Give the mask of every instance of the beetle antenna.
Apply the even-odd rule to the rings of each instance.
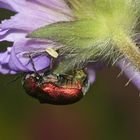
[[[38,73],[35,67],[33,59],[31,55],[32,54],[29,54],[29,58],[31,62],[33,69],[34,70],[37,75]]]

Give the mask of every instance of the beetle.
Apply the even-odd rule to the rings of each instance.
[[[60,74],[52,72],[52,65],[50,65],[51,70],[45,70],[42,72],[37,72],[33,61],[33,57],[44,53],[50,57],[51,60],[58,58],[59,55],[55,49],[51,48],[48,48],[43,51],[26,53],[25,52],[24,57],[29,57],[34,70],[34,71],[35,72],[26,74],[22,82],[23,87],[27,94],[39,100],[41,104],[42,103],[45,103],[58,105],[62,105],[71,104],[76,102],[80,100],[84,96],[87,91],[88,87],[89,89],[89,84],[87,78],[87,76],[83,70],[75,70],[69,74]]]
[[[23,85],[23,87],[27,94],[39,100],[41,104],[42,103],[45,103],[57,105],[63,105],[72,104],[80,100],[84,96],[86,92],[89,87],[89,83],[88,82],[87,77],[83,70],[77,70],[72,74],[56,74],[52,72],[48,72],[36,73],[26,74],[24,78],[22,83]]]

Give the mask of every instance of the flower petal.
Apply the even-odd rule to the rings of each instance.
[[[88,68],[87,71],[88,77],[88,81],[91,85],[92,84],[95,82],[96,76],[95,70],[93,69]]]
[[[69,17],[58,11],[56,11],[47,7],[45,7],[42,5],[35,4],[34,2],[26,1],[26,2],[23,0],[19,1],[15,0],[5,0],[7,1],[0,0],[1,1],[7,3],[15,8],[19,13],[14,16],[9,20],[4,21],[0,27],[0,28],[4,29],[13,28],[27,30],[31,31],[32,30],[36,29],[40,27],[54,22],[61,21],[65,21],[70,19]],[[49,1],[48,3],[50,3]],[[25,21],[26,19],[26,23]]]
[[[11,51],[11,47],[8,47],[6,52],[0,53],[0,73],[3,74],[16,74],[16,72],[12,70],[10,70],[8,62],[9,62]]]
[[[25,72],[34,71],[33,65],[30,58],[28,57],[23,57],[24,53],[37,51],[41,50],[45,50],[46,47],[47,49],[47,44],[43,42],[34,40],[23,39],[23,40],[16,42],[13,47],[8,47],[6,52],[0,53],[0,73],[6,74],[11,73]],[[39,55],[35,57],[33,57],[33,62],[35,66],[36,71],[38,71],[47,68],[50,64],[50,59],[47,54],[44,53],[43,55]]]
[[[4,64],[0,65],[0,74],[17,74],[17,72],[9,69],[9,65],[7,64]]]
[[[9,62],[10,55],[11,53],[11,49],[13,48],[9,47],[8,46],[7,51],[0,53],[0,64],[5,64]]]
[[[65,0],[0,0],[0,6],[1,8],[5,8],[13,11],[20,12],[26,11],[26,9],[33,9],[31,8],[35,7],[35,3],[36,5],[37,6],[41,6],[45,8],[47,8],[45,7],[52,8],[59,9],[65,12],[70,13],[71,11],[64,1]],[[39,7],[38,9],[40,9]]]
[[[24,57],[24,53],[34,52],[36,50],[40,50],[40,49],[42,50],[48,45],[43,43],[40,42],[40,43],[36,41],[26,40],[27,39],[23,40],[25,39],[22,40],[18,42],[14,43],[14,45],[12,49],[10,58],[9,63],[9,65],[12,70],[19,71],[23,71],[27,72],[30,71],[34,71],[33,66],[29,57]],[[48,54],[44,55],[37,56],[33,58],[33,62],[37,71],[46,68],[50,65],[50,60],[47,55]]]
[[[8,8],[10,10],[18,12],[22,10],[24,6],[28,5],[27,4],[26,0],[19,0],[21,1],[17,0],[0,0],[0,5],[1,3],[0,7],[4,8]]]
[[[8,20],[4,20],[0,26],[1,29],[19,29],[27,31],[32,31],[42,26],[44,26],[54,22],[60,21],[64,21],[68,20],[66,16],[61,15],[52,11],[48,11],[47,9],[46,13],[42,11],[43,12],[37,11],[35,13],[35,8],[34,10],[30,10],[29,12],[29,10],[24,13],[15,14],[17,15],[10,17],[12,18]],[[29,14],[28,16],[26,15]],[[25,21],[26,19],[26,23]]]
[[[40,0],[30,0],[36,2],[39,4],[39,3],[46,6],[47,7],[49,7],[53,9],[53,8],[56,9],[60,10],[68,14],[72,14],[70,13],[72,12],[64,0],[46,0],[48,1]]]
[[[12,42],[20,40],[24,38],[25,38],[25,37],[27,33],[25,31],[21,31],[16,29],[7,30],[9,29],[5,30],[1,30],[0,28],[0,41],[11,41]]]
[[[123,70],[125,74],[132,82],[138,89],[139,91],[140,89],[140,72],[137,71],[135,67],[134,69],[134,66],[130,65],[132,66],[128,65],[127,67],[128,61],[126,60],[121,60],[120,62],[119,60],[118,66]]]
[[[0,41],[6,40],[11,41],[16,41],[20,39],[25,37],[25,34],[27,34],[32,31],[43,26],[53,23],[53,22],[64,21],[70,20],[70,17],[67,16],[62,14],[62,13],[55,11],[52,9],[38,5],[33,2],[29,2],[29,1],[26,2],[22,0],[22,2],[17,1],[15,0],[11,2],[12,1],[6,0],[7,1],[0,0],[0,2],[6,3],[6,2],[10,5],[14,7],[20,7],[20,11],[16,15],[11,17],[11,19],[2,21],[2,24],[0,24]],[[7,32],[6,33],[5,31],[7,30]],[[2,32],[4,31],[5,32],[5,33]],[[26,23],[25,21],[26,19]],[[30,4],[27,4],[28,3]]]

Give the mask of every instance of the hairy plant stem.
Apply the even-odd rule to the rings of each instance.
[[[134,43],[132,39],[126,36],[121,34],[120,36],[115,39],[114,40],[117,45],[116,46],[118,50],[119,50],[121,54],[123,54],[124,57],[130,61],[131,64],[132,62],[132,65],[136,67],[139,72],[140,70],[140,51],[138,47],[137,45],[136,47],[136,43]]]

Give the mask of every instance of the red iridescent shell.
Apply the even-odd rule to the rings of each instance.
[[[38,99],[41,103],[47,103],[51,104],[62,105],[71,104],[76,102],[80,100],[84,95],[84,88],[86,88],[87,84],[86,78],[84,82],[84,83],[79,80],[76,80],[75,77],[67,78],[70,76],[62,76],[64,75],[59,76],[55,74],[40,75],[38,76],[35,74],[27,74],[24,79],[23,82],[23,88],[25,89],[26,93],[33,97]]]

